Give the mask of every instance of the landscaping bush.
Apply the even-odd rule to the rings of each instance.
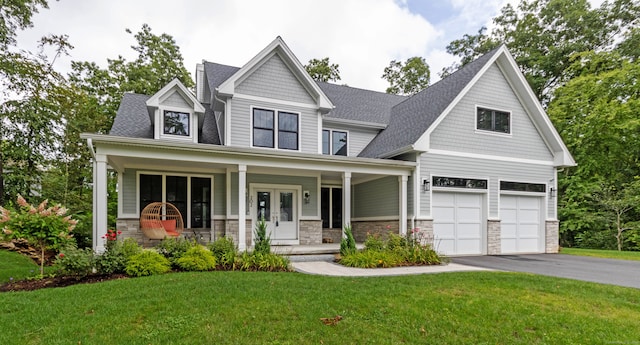
[[[357,252],[355,240],[353,236],[351,226],[345,226],[344,228],[344,232],[345,236],[342,239],[340,245],[340,252],[341,256],[344,256]]]
[[[167,258],[173,267],[177,267],[177,260],[181,257],[191,248],[198,245],[194,240],[188,240],[181,238],[165,238],[155,247],[158,252],[166,258]]]
[[[235,260],[233,269],[245,271],[289,271],[289,259],[280,255],[269,253],[266,254],[254,251],[255,252],[244,252],[238,255]]]
[[[254,242],[255,240],[254,252],[266,254],[270,254],[271,244],[271,240],[267,233],[267,225],[265,220],[262,216],[258,222],[257,222],[255,230],[255,237]]]
[[[0,239],[8,241],[24,239],[39,252],[40,270],[40,275],[43,276],[44,272],[44,266],[47,255],[47,251],[51,250],[56,254],[61,249],[69,245],[76,245],[75,241],[71,233],[78,222],[72,219],[70,215],[66,215],[68,210],[60,205],[56,205],[51,207],[47,207],[48,200],[43,201],[37,208],[27,202],[22,196],[18,195],[17,199],[17,203],[19,207],[18,211],[11,211],[0,207]]]
[[[60,251],[60,252],[56,257],[54,264],[54,268],[58,274],[80,277],[84,277],[92,273],[93,273],[94,263],[94,254],[92,250],[88,248],[84,249],[79,249],[74,246],[69,246]]]
[[[444,263],[444,259],[437,254],[429,244],[422,244],[422,239],[416,237],[415,231],[413,231],[405,237],[397,234],[390,233],[386,241],[382,241],[378,235],[368,235],[365,241],[365,249],[359,252],[355,251],[346,255],[341,255],[340,263],[346,266],[363,268],[386,267],[404,266],[411,265],[432,265]]]
[[[237,249],[232,239],[225,237],[223,237],[209,244],[209,249],[212,253],[216,259],[217,264],[226,269],[232,269],[235,259],[237,255]]]
[[[212,270],[216,268],[216,260],[213,254],[204,246],[199,245],[189,248],[177,261],[178,267],[184,270],[189,271],[207,271]]]
[[[143,249],[138,244],[136,240],[132,238],[127,238],[122,241],[116,241],[110,242],[105,252],[95,258],[95,266],[98,273],[104,274],[125,273],[125,271],[129,258],[137,254],[141,253]]]
[[[385,245],[384,241],[382,240],[380,235],[378,234],[367,234],[367,237],[364,243],[364,246],[365,250],[373,250],[380,251],[384,249]]]
[[[128,275],[137,277],[153,275],[166,273],[171,270],[171,265],[168,259],[154,250],[143,250],[143,251],[130,257],[125,270]]]
[[[404,260],[402,256],[395,252],[386,250],[378,251],[380,250],[364,250],[362,251],[353,253],[341,258],[340,263],[349,267],[369,268],[386,267],[394,267],[402,265]]]

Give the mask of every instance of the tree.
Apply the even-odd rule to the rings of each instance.
[[[339,64],[330,64],[328,56],[320,60],[314,58],[310,60],[308,64],[304,66],[304,67],[311,77],[315,80],[324,82],[333,81],[335,82],[341,80],[339,73]]]
[[[392,60],[387,68],[386,66],[382,78],[388,81],[390,85],[386,90],[386,92],[391,94],[412,95],[421,91],[429,86],[430,78],[430,69],[424,58],[418,57],[412,57],[403,62]]]
[[[6,200],[14,199],[17,194],[31,195],[32,189],[40,183],[42,172],[47,166],[48,161],[54,157],[61,129],[64,125],[63,115],[64,109],[63,104],[67,104],[73,97],[69,95],[64,77],[53,70],[52,66],[58,56],[65,54],[72,48],[65,36],[50,35],[41,39],[38,53],[34,54],[25,51],[15,52],[4,51],[0,56],[0,84],[3,92],[0,104],[0,137],[2,141],[2,168],[5,188],[2,192]],[[55,51],[53,58],[46,57],[43,50],[49,46],[53,47]]]
[[[603,186],[601,190],[598,194],[598,199],[610,223],[613,227],[615,237],[618,251],[622,251],[624,240],[623,236],[625,232],[638,228],[640,222],[629,215],[630,211],[637,210],[640,206],[640,180],[636,179],[626,184],[620,189],[610,186]]]
[[[38,13],[39,7],[44,8],[48,8],[48,4],[47,0],[11,0],[7,1],[3,1],[0,7],[0,45],[4,50],[10,45],[15,45],[15,39],[16,31],[27,28],[32,27],[32,18],[33,14]]]
[[[573,243],[577,235],[602,231],[603,207],[601,200],[596,198],[602,190],[619,191],[626,189],[640,174],[640,120],[637,115],[637,110],[640,106],[640,84],[636,83],[640,75],[640,62],[627,59],[616,52],[588,52],[575,55],[568,72],[573,78],[554,92],[554,97],[548,108],[549,115],[575,159],[579,163],[577,167],[564,171],[559,177],[559,204],[560,230],[566,245]],[[625,194],[607,193],[607,204],[614,204],[614,200],[628,198]]]
[[[545,103],[550,100],[551,92],[569,80],[565,72],[571,64],[571,56],[578,52],[611,50],[617,40],[638,25],[640,13],[640,3],[636,0],[623,0],[605,1],[598,9],[591,9],[590,4],[587,0],[523,0],[515,8],[509,4],[503,7],[500,15],[493,19],[494,28],[489,35],[485,34],[486,28],[481,28],[477,35],[466,35],[461,39],[453,41],[447,48],[448,52],[461,58],[462,66],[501,43],[506,44],[518,63],[537,96]],[[449,72],[454,68],[448,68],[443,73]]]

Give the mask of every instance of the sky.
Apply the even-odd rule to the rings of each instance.
[[[71,56],[57,59],[55,67],[58,71],[69,72],[70,61],[90,61],[106,68],[108,58],[115,58],[121,55],[128,60],[135,60],[136,54],[130,47],[136,43],[132,34],[124,32],[128,28],[134,33],[139,31],[144,23],[149,24],[155,35],[166,33],[173,36],[182,53],[185,66],[193,75],[197,64],[203,60],[241,67],[279,35],[304,65],[311,59],[329,57],[331,63],[338,64],[341,78],[338,83],[360,88],[384,91],[389,84],[381,76],[391,60],[403,61],[414,56],[423,56],[430,67],[432,83],[439,79],[438,72],[456,62],[456,58],[446,53],[446,46],[453,40],[460,38],[465,34],[475,34],[483,26],[491,26],[491,20],[508,1],[516,5],[517,0],[258,0],[172,0],[49,0],[49,9],[43,9],[33,17],[34,27],[18,34],[18,47],[35,52],[38,39],[47,34],[67,34],[72,45]]]

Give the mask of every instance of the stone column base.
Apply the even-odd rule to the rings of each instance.
[[[497,255],[501,254],[501,220],[487,220],[487,255]]]
[[[545,253],[559,253],[559,221],[555,220],[549,220],[545,222]]]

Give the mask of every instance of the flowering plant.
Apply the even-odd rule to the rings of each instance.
[[[48,200],[43,201],[37,208],[27,202],[21,195],[18,195],[17,202],[19,209],[15,211],[11,211],[0,207],[0,238],[10,241],[16,239],[23,239],[27,241],[39,251],[40,255],[40,274],[43,275],[44,269],[44,264],[47,250],[52,250],[56,252],[68,244],[75,244],[75,240],[71,233],[78,222],[72,219],[70,215],[66,215],[68,210],[60,205],[47,207]]]
[[[122,232],[111,229],[108,229],[107,233],[101,237],[106,240],[106,248],[109,249],[114,246],[116,241],[118,240],[118,236],[122,234]]]

